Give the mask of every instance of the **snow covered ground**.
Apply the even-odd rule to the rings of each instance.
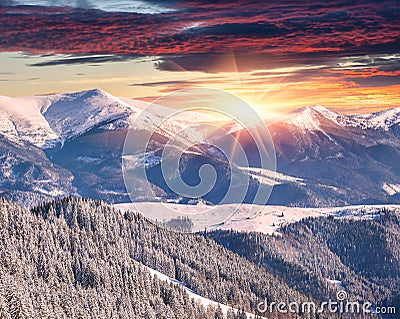
[[[140,211],[145,216],[153,220],[162,221],[178,217],[189,217],[194,223],[194,231],[224,229],[232,229],[240,231],[257,231],[269,234],[276,232],[280,226],[287,223],[294,222],[306,217],[313,216],[325,216],[328,214],[325,209],[315,208],[301,208],[278,206],[265,206],[246,204],[239,205],[233,204],[210,206],[204,204],[192,205],[188,205],[168,203],[129,203],[125,204],[116,204],[115,207],[123,211],[128,210]]]
[[[162,221],[178,217],[189,217],[194,223],[194,231],[224,229],[228,230],[231,229],[239,231],[256,231],[268,234],[279,234],[279,228],[285,224],[295,222],[307,217],[332,216],[339,218],[374,218],[383,207],[392,210],[400,212],[400,205],[366,205],[324,208],[304,208],[280,206],[263,206],[247,204],[238,205],[234,204],[211,206],[201,203],[197,205],[189,205],[169,203],[155,203],[144,202],[140,203],[134,203],[117,204],[113,206],[122,211],[131,210],[140,212],[148,218],[159,221]]]

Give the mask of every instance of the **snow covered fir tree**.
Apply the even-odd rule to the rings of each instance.
[[[246,312],[257,314],[257,304],[262,300],[292,302],[321,301],[336,294],[338,287],[329,283],[326,278],[340,278],[352,298],[356,300],[367,300],[380,304],[393,304],[398,302],[399,290],[398,274],[400,245],[398,239],[400,224],[398,215],[384,210],[380,218],[366,221],[348,220],[340,222],[324,218],[308,219],[288,226],[281,231],[287,240],[257,233],[217,232],[193,234],[173,232],[150,222],[136,212],[120,212],[104,202],[78,198],[66,198],[41,205],[29,210],[7,201],[0,199],[0,318],[215,318],[247,318]],[[286,314],[268,313],[268,318],[338,318],[336,314]],[[300,257],[293,247],[305,247]],[[369,260],[365,250],[371,251]]]

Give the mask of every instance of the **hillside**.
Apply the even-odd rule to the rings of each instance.
[[[382,208],[376,210],[374,215],[367,218],[310,217],[297,222],[283,226],[279,231],[280,236],[273,236],[252,232],[242,232],[219,230],[208,233],[207,237],[212,238],[221,244],[258,265],[287,282],[289,286],[318,299],[328,298],[329,292],[327,281],[332,285],[337,285],[346,291],[353,300],[368,300],[375,305],[387,305],[399,307],[400,295],[400,261],[399,257],[400,245],[400,216],[398,211]],[[393,315],[387,318],[397,318]]]
[[[58,317],[79,316],[83,318],[169,318],[212,318],[213,314],[204,314],[204,309],[190,301],[185,290],[151,279],[147,270],[139,265],[142,264],[180,282],[196,294],[229,306],[254,312],[259,301],[268,298],[287,301],[306,301],[308,298],[261,268],[201,235],[176,233],[153,225],[138,214],[129,212],[122,213],[103,203],[90,200],[68,198],[61,201],[55,201],[28,211],[8,202],[0,201],[2,243],[0,247],[1,265],[0,313],[20,311],[21,315],[13,318],[22,318],[22,312],[27,313],[26,319],[43,312],[54,314]]]
[[[336,297],[337,291],[345,289],[351,300],[362,302],[367,300],[375,305],[397,306],[399,295],[399,215],[384,209],[372,219],[357,219],[325,217],[307,219],[282,227],[280,236],[264,235],[260,233],[241,233],[230,231],[219,231],[195,234],[173,232],[150,223],[139,214],[119,211],[104,203],[91,200],[68,198],[42,205],[29,211],[4,200],[0,201],[0,224],[2,236],[0,271],[0,314],[19,313],[12,318],[30,318],[36,316],[51,318],[50,313],[62,318],[81,316],[85,318],[185,318],[217,318],[214,313],[223,310],[201,307],[208,300],[254,313],[260,300],[291,302],[320,302]],[[271,313],[267,318],[281,318],[283,314]],[[335,318],[334,314],[324,313],[324,318]],[[189,301],[193,297],[201,303]],[[244,313],[239,312],[236,316],[243,317]],[[160,274],[152,279],[150,274]],[[301,318],[309,318],[306,313]],[[351,315],[342,318],[355,318]]]

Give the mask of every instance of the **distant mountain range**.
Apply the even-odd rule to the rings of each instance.
[[[304,193],[299,195],[301,199],[297,202],[317,206],[324,205],[398,203],[398,187],[400,180],[400,125],[400,108],[391,109],[377,113],[348,115],[336,113],[319,106],[302,108],[292,113],[287,120],[279,121],[269,126],[274,142],[277,153],[278,163],[278,171],[303,179],[306,187],[301,186]],[[279,193],[279,186],[274,189]]]
[[[146,107],[148,103],[115,97],[98,89],[74,93],[22,98],[0,97],[0,195],[24,203],[30,203],[57,196],[78,195],[114,202],[128,202],[129,198],[124,185],[121,168],[121,156],[125,137],[137,114]],[[326,206],[351,204],[400,203],[400,107],[376,113],[348,115],[336,113],[320,106],[314,106],[297,110],[271,123],[267,123],[276,148],[278,173],[275,178],[276,182],[269,203],[283,205],[310,206]],[[205,163],[213,164],[220,176],[215,187],[204,199],[216,204],[230,183],[226,159],[217,155],[210,145],[206,143],[184,154],[181,176],[189,182],[198,178],[198,168]],[[190,114],[178,118],[156,134],[153,148],[141,157],[151,161],[146,164],[148,177],[157,195],[165,199],[187,200],[179,198],[168,189],[161,175],[159,156],[160,150],[169,137],[192,121],[191,117],[202,115]],[[259,176],[264,175],[271,179],[273,172],[260,170],[256,159],[254,146],[246,131],[232,130],[233,125],[226,125],[229,129],[224,137],[204,134],[205,141],[223,141],[229,134],[236,137],[246,151],[252,167],[242,169],[243,176],[250,173],[251,181],[246,201],[250,201],[259,184]],[[140,130],[155,130],[150,124],[158,117],[163,117],[165,110],[160,106],[155,113],[147,115],[149,125],[137,131],[138,144],[142,141]],[[154,198],[140,198],[145,201]]]

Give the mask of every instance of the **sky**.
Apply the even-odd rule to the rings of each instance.
[[[117,96],[151,101],[170,92],[185,88],[207,87],[224,90],[241,97],[265,116],[282,113],[305,106],[320,105],[345,113],[369,112],[400,106],[400,1],[265,1],[165,1],[96,1],[92,0],[64,1],[21,1],[0,0],[0,95],[22,96],[70,92],[98,88]]]

